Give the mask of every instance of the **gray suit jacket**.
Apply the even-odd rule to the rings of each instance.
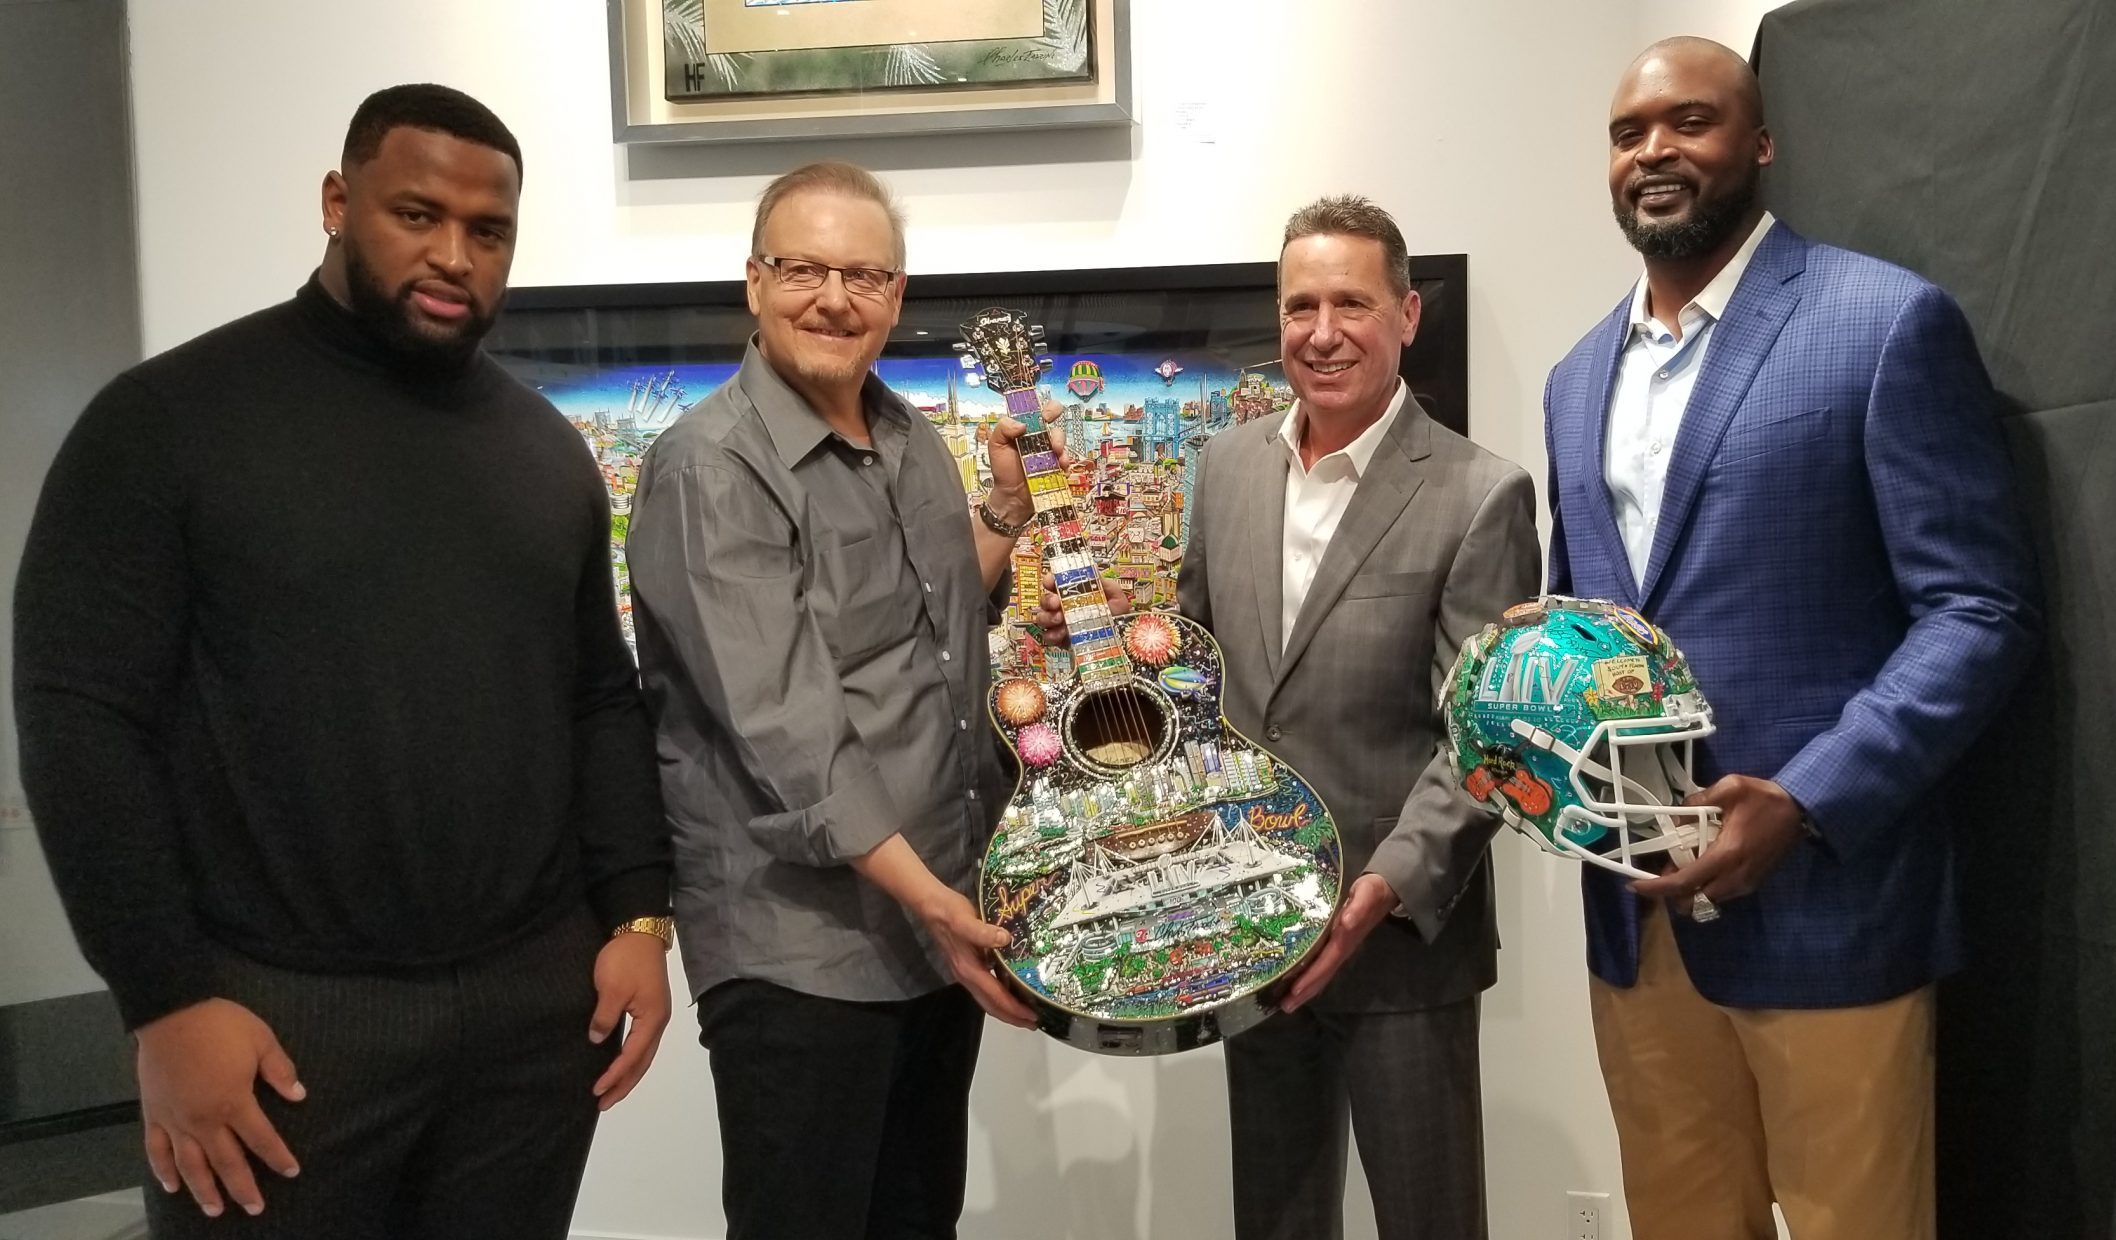
[[[1346,880],[1368,870],[1386,877],[1408,916],[1385,920],[1317,1001],[1324,1008],[1354,1011],[1406,1011],[1466,999],[1496,981],[1496,930],[1486,849],[1498,823],[1458,794],[1448,773],[1438,692],[1461,643],[1514,604],[1538,594],[1541,560],[1529,474],[1433,422],[1408,399],[1349,502],[1281,653],[1281,566],[1287,457],[1275,435],[1286,414],[1258,420],[1215,435],[1202,454],[1179,590],[1180,610],[1213,631],[1225,654],[1224,715],[1233,726],[1291,764],[1321,795],[1343,837]]]

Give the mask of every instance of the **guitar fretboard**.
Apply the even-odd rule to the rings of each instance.
[[[1006,393],[1008,412],[1029,428],[1018,442],[1038,527],[1042,530],[1048,564],[1054,578],[1073,653],[1075,675],[1083,685],[1129,682],[1130,666],[1115,627],[1073,498],[1071,488],[1041,416],[1039,399],[1033,389]]]

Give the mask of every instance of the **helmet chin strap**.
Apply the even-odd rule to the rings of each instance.
[[[1692,863],[1708,840],[1709,813],[1696,813],[1696,821],[1685,825],[1655,790],[1594,760],[1552,734],[1516,717],[1510,724],[1511,731],[1528,743],[1550,752],[1569,763],[1576,770],[1609,783],[1612,789],[1634,793],[1641,799],[1636,811],[1651,817],[1659,824],[1660,834],[1639,845],[1624,844],[1628,855],[1649,855],[1667,851],[1679,869]],[[1585,861],[1640,879],[1657,876],[1588,850],[1566,839],[1559,844]],[[1697,790],[1685,771],[1670,772],[1663,763],[1661,769],[1674,793],[1686,795]],[[1617,742],[1612,738],[1609,745],[1614,753]],[[1519,818],[1514,812],[1509,820]]]

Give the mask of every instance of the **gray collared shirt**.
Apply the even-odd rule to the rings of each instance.
[[[940,880],[967,894],[1010,785],[986,721],[987,628],[997,611],[983,589],[968,506],[954,458],[929,422],[870,374],[864,392],[873,443],[860,446],[835,433],[766,363],[753,340],[738,373],[664,432],[642,460],[627,544],[642,678],[657,724],[663,788],[676,846],[675,912],[692,995],[732,978],[760,979],[814,995],[861,1001],[915,998],[950,980],[913,917],[846,863],[899,831]]]

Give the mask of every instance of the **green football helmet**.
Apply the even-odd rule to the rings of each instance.
[[[1663,632],[1630,607],[1553,595],[1518,605],[1464,644],[1443,690],[1450,762],[1457,782],[1471,798],[1550,852],[1639,878],[1652,877],[1635,859],[1666,852],[1681,866],[1708,845],[1719,824],[1716,807],[1681,805],[1681,799],[1699,789],[1694,776],[1694,742],[1714,734],[1713,715],[1680,652]]]

